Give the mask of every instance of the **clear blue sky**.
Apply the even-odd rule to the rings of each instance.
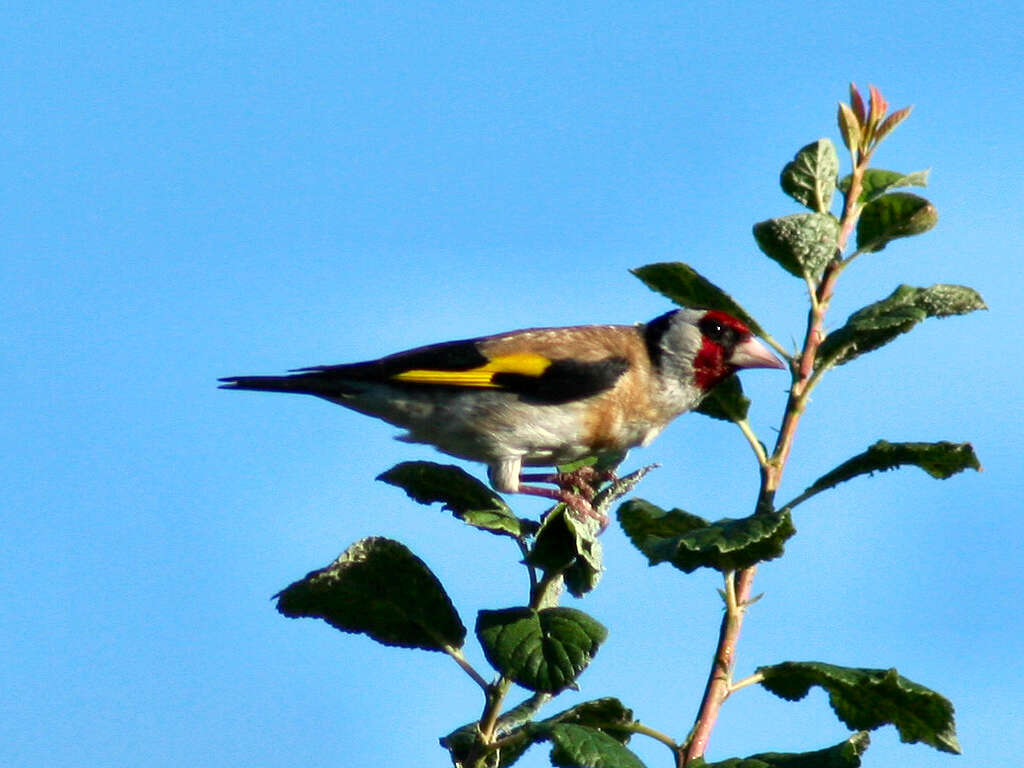
[[[1021,524],[1021,303],[1022,41],[1016,4],[850,3],[36,3],[0,11],[1,277],[3,495],[0,762],[6,766],[198,766],[445,765],[435,738],[480,712],[479,690],[443,655],[388,649],[317,623],[279,618],[268,597],[366,534],[401,538],[440,575],[469,626],[477,610],[521,603],[524,585],[509,542],[464,528],[437,510],[418,507],[373,477],[398,461],[439,455],[393,441],[394,429],[316,400],[218,391],[216,377],[365,359],[419,344],[526,326],[646,320],[669,307],[626,272],[651,261],[685,260],[730,291],[782,341],[797,337],[803,320],[802,286],[756,252],[751,223],[798,210],[777,188],[778,171],[798,147],[823,135],[835,138],[834,111],[850,80],[879,84],[893,106],[917,106],[878,157],[880,167],[933,170],[928,194],[942,216],[937,230],[864,259],[839,285],[831,325],[901,284],[966,283],[982,291],[992,311],[928,324],[826,379],[802,425],[783,496],[876,440],[973,440],[986,469],[939,483],[912,469],[854,482],[800,509],[786,558],[761,567],[754,591],[767,593],[751,612],[738,648],[737,675],[789,658],[898,669],[955,701],[963,758],[899,743],[892,729],[876,731],[866,766],[1010,765],[1024,748],[1019,593]],[[616,526],[604,535],[607,571],[601,588],[581,604],[612,631],[572,701],[617,694],[648,724],[681,736],[692,722],[720,614],[715,574],[649,569]],[[640,494],[710,517],[746,515],[757,483],[748,449],[732,427],[691,415],[629,461],[662,463]],[[707,757],[821,748],[846,738],[820,691],[795,705],[750,688],[727,703]],[[782,409],[784,378],[772,372],[750,372],[753,425],[767,441]],[[637,751],[651,767],[669,765],[662,747],[636,739]],[[541,749],[523,765],[547,764]]]

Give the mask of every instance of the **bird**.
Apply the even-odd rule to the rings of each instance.
[[[649,445],[673,419],[695,408],[715,386],[743,368],[785,368],[740,319],[720,310],[681,308],[636,325],[591,325],[533,328],[418,347],[366,362],[298,368],[283,376],[235,376],[219,379],[224,389],[310,394],[384,421],[405,430],[398,440],[432,445],[445,454],[486,465],[490,485],[501,494],[525,493],[561,501],[587,515],[593,492],[588,474],[524,475],[523,467],[556,467],[594,456],[625,454],[630,448]],[[537,481],[557,485],[557,489],[529,484]]]

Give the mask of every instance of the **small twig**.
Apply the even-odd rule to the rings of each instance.
[[[511,682],[507,677],[502,676],[492,686],[488,686],[485,706],[479,722],[481,736],[484,743],[489,745],[494,739],[495,730],[499,718],[500,708]]]
[[[722,703],[729,696],[731,668],[733,664],[735,647],[738,639],[744,613],[743,606],[749,598],[755,569],[751,567],[727,576],[725,588],[726,600],[726,611],[719,634],[719,639],[705,691],[695,724],[685,743],[681,763],[687,764],[703,755]]]
[[[668,735],[637,722],[634,722],[624,727],[617,724],[611,724],[611,726],[617,729],[628,730],[635,733],[647,736],[665,745],[671,750],[675,752],[679,749],[679,745]]]
[[[445,644],[444,651],[472,678],[486,693],[490,688],[490,684],[475,670],[462,653],[461,649]]]
[[[811,376],[806,383],[803,391],[801,397],[804,404],[809,398],[810,394],[819,383],[822,376],[834,367],[832,364],[823,364],[815,368]]]
[[[759,444],[754,450],[762,469],[758,508],[766,505],[774,508],[773,497],[778,488],[794,437],[796,428],[810,393],[824,372],[815,368],[817,350],[824,339],[824,318],[838,277],[845,266],[842,256],[861,209],[859,201],[863,177],[870,155],[858,152],[852,165],[851,184],[845,198],[837,244],[836,256],[825,268],[818,283],[807,278],[810,306],[803,344],[796,359],[792,361],[792,384],[774,449],[770,457],[765,456]],[[760,682],[761,677],[755,674],[734,684],[731,680],[734,653],[756,569],[752,566],[734,574],[727,574],[725,588],[726,612],[721,624],[718,643],[697,718],[681,752],[677,752],[677,763],[682,766],[702,757],[722,704],[733,691]],[[749,428],[738,423],[751,445],[757,442]],[[789,505],[804,500],[803,495]]]
[[[734,422],[750,445],[753,451],[759,465],[763,469],[767,468],[768,463],[768,459],[764,448],[754,433],[747,420],[744,419]]]
[[[519,704],[499,716],[496,722],[496,732],[506,732],[526,722],[554,697],[553,693],[538,693],[532,695]]]
[[[731,684],[729,688],[729,695],[743,688],[760,683],[764,680],[764,675],[761,673],[756,673]]]
[[[812,309],[817,307],[818,303],[817,294],[817,287],[811,276],[805,274],[804,277],[807,290],[808,296]]]
[[[859,248],[854,251],[848,256],[842,260],[842,265],[844,268],[847,266],[866,251]]]
[[[741,610],[737,601],[734,574],[733,572],[726,572],[724,575],[724,595],[727,614],[734,614]]]
[[[787,360],[791,360],[792,352],[783,346],[778,342],[769,334],[765,333],[761,338],[778,353],[782,357]]]
[[[516,536],[515,540],[523,557],[523,562],[527,568],[530,585],[530,595],[533,596],[536,592],[538,584],[535,567],[527,561],[530,551],[527,542],[522,538]]]

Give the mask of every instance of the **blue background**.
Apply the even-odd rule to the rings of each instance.
[[[964,758],[899,743],[892,727],[875,732],[866,766],[1011,765],[1021,751],[1021,417],[1021,39],[1017,4],[847,3],[385,3],[10,3],[0,17],[0,197],[3,496],[0,763],[9,766],[278,766],[446,764],[435,739],[481,711],[480,690],[444,655],[389,649],[314,622],[281,619],[268,597],[367,534],[404,540],[442,579],[470,627],[478,609],[521,604],[526,586],[513,545],[412,503],[373,477],[401,459],[440,459],[431,449],[394,443],[392,428],[313,399],[217,391],[216,377],[365,359],[421,344],[526,326],[647,320],[669,306],[626,272],[648,262],[684,260],[732,293],[784,344],[799,338],[806,313],[802,285],[756,251],[751,223],[799,210],[777,187],[778,171],[800,146],[823,135],[838,141],[833,114],[850,80],[877,83],[894,107],[917,106],[876,158],[878,166],[907,172],[932,167],[929,196],[942,215],[937,230],[863,259],[841,279],[828,324],[905,284],[966,283],[982,291],[992,311],[924,324],[888,347],[827,377],[802,423],[781,494],[786,497],[875,440],[972,440],[986,469],[938,483],[914,468],[851,482],[799,509],[786,557],[761,567],[738,652],[736,677],[785,658],[898,669],[954,700]],[[607,571],[600,589],[580,603],[612,632],[569,702],[617,694],[649,725],[682,738],[696,711],[721,611],[716,574],[650,569],[614,525],[604,536]],[[732,426],[689,415],[627,464],[663,463],[639,489],[645,498],[714,518],[748,513],[758,479],[747,446]],[[823,748],[847,737],[820,690],[794,705],[753,687],[727,701],[707,757]],[[756,431],[770,442],[784,402],[785,376],[757,370],[744,375]],[[671,764],[664,747],[639,737],[632,744],[650,767]],[[546,749],[536,748],[523,765],[546,765]],[[472,639],[467,652],[481,670],[486,666]]]

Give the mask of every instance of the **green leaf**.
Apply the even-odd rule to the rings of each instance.
[[[751,401],[743,393],[741,382],[737,376],[730,376],[720,383],[706,396],[693,411],[713,418],[733,422],[741,421],[746,418]]]
[[[398,541],[373,536],[356,542],[327,567],[310,573],[275,595],[278,611],[287,617],[319,617],[341,631],[365,634],[385,645],[441,651],[462,646],[466,631],[450,599],[437,578],[423,562]]]
[[[838,170],[838,160],[833,142],[824,138],[803,147],[783,169],[780,180],[782,188],[786,193],[811,210],[820,213],[827,213],[830,207]]]
[[[443,465],[425,461],[412,461],[401,463],[380,475],[377,479],[405,490],[408,496],[419,503],[427,505],[440,501],[457,518],[475,527],[497,534],[522,538],[535,530],[536,523],[516,517],[503,499],[482,483],[457,466]]]
[[[863,121],[859,119],[851,107],[844,103],[840,102],[838,106],[838,125],[844,145],[853,152],[861,146],[863,136],[862,125]]]
[[[535,692],[522,702],[501,714],[496,723],[496,733],[501,734],[510,733],[521,726],[531,724],[532,718],[553,698],[552,694]],[[472,723],[469,725],[475,727],[478,723]]]
[[[525,729],[519,729],[515,738],[504,741],[500,748],[484,744],[481,740],[479,722],[474,722],[455,731],[439,739],[441,746],[448,751],[453,766],[485,765],[489,768],[505,768],[513,764],[536,742],[543,741],[540,737],[530,738]],[[487,756],[481,760],[482,755]]]
[[[632,710],[625,707],[618,698],[607,697],[581,703],[536,724],[537,729],[544,729],[559,724],[571,724],[583,726],[604,732],[620,743],[627,744],[633,734],[629,728],[635,721]]]
[[[599,530],[596,521],[588,520],[582,521],[568,513],[565,504],[557,506],[545,516],[532,547],[526,559],[526,563],[540,568],[548,574],[562,574],[567,588],[574,596],[579,597],[596,587],[603,571],[601,543],[598,538]]]
[[[592,467],[598,472],[614,472],[628,454],[628,451],[608,451],[564,464],[557,465],[556,469],[560,473],[570,473],[586,466]]]
[[[817,351],[817,366],[834,366],[846,363],[865,353],[881,347],[910,330],[919,322],[929,317],[944,317],[963,314],[987,308],[981,296],[971,288],[955,285],[937,284],[927,288],[900,285],[889,297],[860,309],[851,315],[844,326],[828,335]]]
[[[546,739],[546,734],[537,732],[531,719],[552,697],[548,694],[533,694],[529,698],[501,715],[496,722],[495,736],[502,740],[503,745],[500,749],[482,743],[479,722],[475,721],[464,725],[440,739],[441,746],[449,751],[453,765],[477,765],[472,756],[490,750],[494,754],[485,764],[494,768],[501,768],[513,764],[533,743]]]
[[[717,286],[699,274],[692,267],[679,262],[649,264],[630,271],[653,290],[662,294],[680,306],[724,311],[742,321],[755,335],[763,337],[766,335],[761,326],[730,296]]]
[[[529,690],[550,693],[556,693],[572,685],[577,677],[588,665],[607,635],[607,630],[597,621],[582,611],[561,607],[548,608],[537,611],[525,607],[499,610],[481,610],[477,618],[476,632],[489,662],[501,673]]]
[[[644,466],[637,470],[624,476],[620,476],[611,481],[596,494],[592,503],[594,509],[606,522],[608,518],[607,509],[620,498],[632,492],[647,474],[661,465],[654,464]]]
[[[798,277],[817,277],[828,263],[838,255],[839,223],[834,217],[826,213],[805,213],[767,220],[754,225],[753,234],[760,249],[787,271]]]
[[[553,765],[565,768],[644,768],[644,764],[629,750],[618,741],[602,731],[584,726],[572,724],[559,724],[551,728],[549,737],[553,745],[550,758]]]
[[[819,478],[788,506],[793,506],[821,492],[860,475],[871,474],[877,471],[886,471],[903,466],[917,466],[936,479],[946,479],[967,469],[981,470],[981,465],[970,443],[935,442],[931,443],[919,442],[891,443],[880,439],[864,452],[848,460]]]
[[[450,753],[453,765],[461,765],[468,764],[474,751],[482,747],[480,736],[479,723],[475,721],[460,727],[439,739],[440,745]]]
[[[862,190],[858,200],[861,204],[868,203],[897,188],[912,186],[926,187],[930,170],[924,170],[907,174],[881,169],[867,169],[862,178]],[[848,193],[852,180],[852,176],[848,175],[842,178],[837,185],[844,195]]]
[[[678,509],[666,511],[642,499],[631,499],[619,507],[618,518],[629,539],[648,559],[652,566],[665,561],[688,573],[700,567],[709,567],[724,572],[741,569],[760,562],[777,558],[783,553],[785,541],[796,532],[789,513],[766,512],[739,519],[723,519],[713,523]]]
[[[942,751],[959,754],[961,750],[956,740],[953,706],[949,701],[937,693],[899,675],[896,670],[849,668],[817,662],[787,662],[777,665],[758,668],[758,672],[765,676],[760,685],[778,696],[791,701],[802,699],[814,684],[828,692],[830,704],[839,719],[853,730],[872,730],[886,724],[896,727],[903,742],[922,742]]]
[[[719,762],[693,764],[693,768],[858,768],[861,764],[860,758],[870,743],[869,735],[862,731],[853,735],[848,739],[832,747],[812,752],[798,753],[761,753],[745,758],[735,758]]]
[[[522,741],[512,743],[495,750],[497,763],[488,763],[495,768],[505,768],[513,764],[537,741],[524,737]]]
[[[481,743],[479,724],[475,722],[462,726],[441,739],[442,746],[450,751],[454,765],[481,764],[473,762],[473,757],[489,750],[493,753],[484,764],[498,768],[513,764],[534,743],[551,739],[555,726],[566,724],[586,727],[606,734],[622,745],[627,743],[632,735],[631,725],[635,722],[632,712],[616,698],[605,698],[587,701],[539,722],[529,722],[541,705],[551,699],[551,694],[535,694],[521,704],[499,716],[495,733],[503,745],[499,748],[489,747]]]
[[[449,752],[453,766],[485,765],[489,768],[504,768],[513,764],[535,743],[544,740],[543,734],[533,735],[528,728],[514,729],[514,734],[502,734],[502,736],[515,735],[510,739],[503,738],[503,746],[498,748],[482,743],[479,722],[474,721],[439,739],[441,746]],[[479,761],[480,756],[490,752],[484,761]]]
[[[857,250],[864,252],[876,252],[882,250],[891,240],[923,233],[934,227],[938,220],[937,209],[927,200],[914,194],[903,192],[895,192],[882,195],[864,206],[857,224]]]

